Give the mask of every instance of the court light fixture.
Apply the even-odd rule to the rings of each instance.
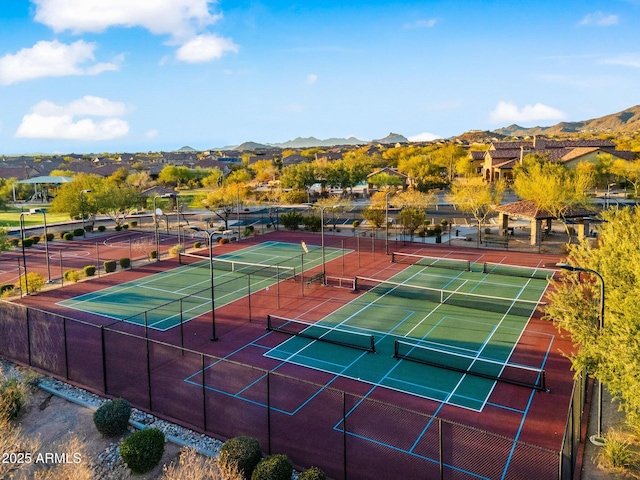
[[[600,306],[598,332],[602,332],[604,328],[605,300],[605,283],[603,278],[600,273],[595,270],[578,266],[574,266],[566,263],[554,263],[552,264],[547,264],[544,266],[554,267],[573,272],[583,272],[593,274],[599,279],[600,287]],[[590,436],[590,441],[595,445],[600,446],[604,446],[604,440],[602,434],[602,395],[603,391],[602,382],[598,379],[597,421],[597,431],[595,435]]]

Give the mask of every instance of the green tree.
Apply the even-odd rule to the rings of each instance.
[[[477,245],[482,241],[481,234],[482,225],[485,223],[488,216],[493,210],[494,206],[499,204],[506,186],[502,181],[491,183],[486,183],[482,178],[476,177],[469,178],[459,178],[454,181],[451,186],[451,192],[448,196],[448,200],[456,206],[460,211],[471,213],[477,222]]]
[[[302,163],[298,164],[292,165],[283,168],[280,177],[280,181],[282,188],[286,188],[306,190],[316,182],[316,174],[314,166],[312,163]]]
[[[224,222],[225,230],[229,230],[229,219],[234,211],[238,208],[238,203],[247,198],[250,193],[246,185],[238,183],[225,183],[220,187],[215,189],[210,192],[203,198],[199,201],[203,206],[211,211]]]
[[[619,159],[614,162],[611,168],[611,173],[622,178],[631,184],[634,190],[634,197],[638,197],[640,193],[640,160],[630,161]]]
[[[591,208],[590,199],[588,193],[594,185],[594,176],[589,172],[583,169],[569,169],[559,163],[529,159],[525,157],[525,161],[514,172],[513,188],[516,194],[525,200],[531,200],[539,210],[544,210],[563,223],[570,242],[569,226],[566,219],[567,213],[576,208]]]
[[[110,178],[101,180],[90,195],[92,203],[96,204],[99,213],[107,215],[117,225],[123,225],[131,212],[139,201],[139,193],[137,188],[125,184],[121,184]]]
[[[2,228],[0,228],[0,254],[5,251],[9,250],[11,248],[11,244],[8,239],[8,233],[6,229]]]
[[[403,227],[405,234],[408,233],[412,240],[415,232],[419,226],[423,225],[426,218],[426,210],[429,206],[437,204],[437,198],[432,194],[426,194],[416,190],[407,190],[395,195],[393,199],[393,205],[401,208],[398,218],[399,222]]]
[[[567,272],[551,282],[549,302],[545,310],[547,318],[551,319],[564,331],[569,332],[576,347],[575,352],[567,354],[575,371],[580,373],[583,369],[603,383],[612,394],[621,401],[620,406],[626,413],[628,423],[640,428],[640,327],[640,304],[637,300],[640,295],[640,237],[640,211],[636,209],[607,210],[602,214],[604,222],[600,225],[597,247],[588,242],[569,246],[567,264],[597,271],[603,278],[605,286],[604,328],[599,331],[600,295],[600,286],[598,278],[588,273]]]
[[[98,175],[81,173],[74,177],[73,181],[68,183],[62,184],[59,188],[57,194],[53,200],[51,206],[51,213],[68,213],[71,218],[80,218],[83,213],[86,218],[94,218],[100,211],[99,205],[93,193],[102,183],[104,179]],[[87,191],[91,191],[91,193],[82,193]]]
[[[403,183],[403,179],[396,175],[392,175],[386,172],[382,172],[371,176],[368,179],[368,183],[379,189],[380,188],[387,187],[402,186],[404,182]]]
[[[158,176],[158,180],[160,183],[178,188],[187,183],[195,177],[195,172],[190,168],[183,166],[166,165],[160,172]]]

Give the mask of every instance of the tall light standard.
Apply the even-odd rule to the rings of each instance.
[[[594,275],[600,280],[600,301],[599,324],[598,328],[599,332],[602,332],[604,325],[605,299],[605,283],[603,278],[600,273],[592,269],[574,266],[564,263],[556,263],[555,266],[568,271],[579,272],[586,272]],[[602,382],[598,379],[598,393],[597,416],[597,433],[589,438],[593,444],[600,446],[604,445],[602,434]]]
[[[19,220],[20,224],[21,240],[21,244],[23,263],[24,278],[25,290],[25,295],[29,295],[28,294],[27,268],[26,263],[26,257],[24,241],[25,240],[24,229],[24,212],[20,214]],[[20,283],[21,287],[23,285]]]
[[[242,238],[241,234],[240,225],[240,190],[244,188],[249,188],[249,186],[247,185],[238,185],[236,192],[237,208],[237,215],[238,235],[238,239]]]
[[[343,206],[341,205],[327,205],[323,206],[316,207],[321,210],[321,243],[322,265],[322,274],[323,282],[325,282],[325,276],[326,272],[325,265],[325,251],[324,228],[324,210],[328,208],[335,208]]]
[[[153,198],[153,207],[154,229],[155,234],[156,254],[156,261],[160,261],[160,245],[158,229],[158,216],[163,214],[162,210],[158,208],[156,203],[158,198],[166,198],[171,196],[171,194],[164,194],[160,195],[155,195]]]
[[[92,192],[93,191],[89,189],[85,189],[80,191],[80,197],[81,215],[83,238],[86,238],[85,226],[84,217],[84,195]]]
[[[385,254],[388,255],[389,253],[388,248],[389,226],[389,222],[388,213],[389,205],[388,198],[389,194],[393,193],[393,191],[392,190],[388,190],[385,194],[385,249]]]
[[[217,341],[218,339],[216,334],[215,315],[214,288],[213,254],[213,250],[212,248],[213,242],[212,238],[216,231],[209,231],[202,229],[197,226],[190,226],[189,228],[195,231],[202,232],[208,237],[209,253],[210,279],[211,301],[211,309],[212,331],[212,335],[209,341]]]
[[[48,243],[49,243],[48,236],[47,222],[46,217],[46,213],[44,209],[41,212],[43,216],[44,222],[44,228],[45,250],[46,259],[47,273],[47,283],[51,283],[50,261]]]

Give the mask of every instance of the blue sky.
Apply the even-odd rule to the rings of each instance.
[[[640,103],[640,0],[548,1],[528,2],[452,0],[395,1],[364,0],[318,2],[169,0],[7,0],[0,11],[0,154],[117,152],[174,150],[186,145],[201,150],[248,142],[273,143],[309,136],[320,138],[355,136],[368,141],[395,132],[412,139],[446,138],[474,129],[494,129],[516,123],[522,126],[552,125],[560,121],[579,121],[617,112]]]

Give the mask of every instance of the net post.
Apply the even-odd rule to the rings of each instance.
[[[272,327],[271,314],[267,314],[267,325],[266,329],[269,331],[272,331],[273,329]]]
[[[397,359],[399,358],[399,342],[396,338],[396,340],[394,340],[394,352],[393,357]]]
[[[372,353],[377,353],[377,351],[375,347],[375,338],[372,334],[370,340],[370,348]]]

